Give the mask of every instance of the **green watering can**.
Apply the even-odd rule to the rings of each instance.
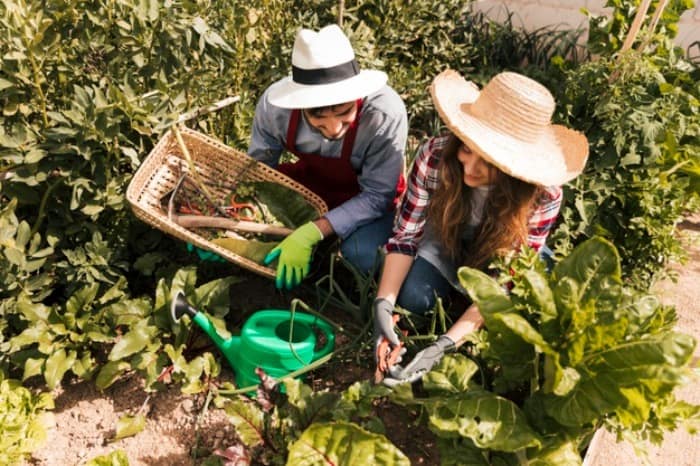
[[[225,339],[220,336],[207,316],[192,307],[181,292],[177,292],[171,304],[171,318],[177,323],[184,314],[188,314],[212,340],[223,354],[236,375],[236,383],[238,387],[246,387],[260,384],[260,379],[255,372],[256,367],[263,369],[265,373],[274,378],[281,378],[309,364],[330,353],[334,347],[335,336],[331,325],[319,317],[301,312],[292,313],[288,310],[261,310],[256,312],[247,319],[241,330],[241,335]],[[318,350],[315,328],[325,335],[326,342]]]

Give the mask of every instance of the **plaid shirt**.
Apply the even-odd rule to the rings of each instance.
[[[409,175],[407,190],[394,226],[394,236],[387,242],[386,249],[388,253],[396,252],[408,255],[415,256],[424,231],[426,215],[431,196],[439,182],[439,173],[438,166],[448,137],[433,137],[419,149]],[[528,245],[537,250],[543,246],[548,235],[556,220],[560,209],[562,198],[562,190],[560,186],[545,187],[529,218],[528,225]]]

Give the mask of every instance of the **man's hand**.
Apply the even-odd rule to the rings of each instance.
[[[264,264],[268,265],[276,259],[278,259],[276,275],[276,287],[279,289],[285,288],[290,290],[301,283],[308,273],[313,249],[314,245],[324,238],[317,226],[312,222],[308,222],[295,230],[276,247],[268,253],[264,260]]]
[[[432,369],[442,358],[445,354],[455,351],[455,342],[446,335],[441,335],[437,341],[416,354],[412,361],[404,367],[397,365],[389,369],[390,377],[384,378],[383,383],[390,387],[407,382],[411,383],[417,380]]]
[[[187,243],[187,248],[188,252],[195,252],[201,261],[206,262],[216,262],[223,263],[227,261],[215,252],[205,250],[195,246],[191,243]]]

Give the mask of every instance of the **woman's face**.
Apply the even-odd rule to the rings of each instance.
[[[463,167],[463,180],[466,185],[472,188],[475,188],[492,184],[495,181],[496,169],[479,155],[471,150],[465,143],[459,147],[457,155],[459,160]]]

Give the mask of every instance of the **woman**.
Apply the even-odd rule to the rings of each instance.
[[[409,176],[409,185],[391,238],[386,247],[387,253],[374,306],[374,327],[377,347],[385,337],[393,347],[400,343],[394,330],[393,311],[395,303],[413,313],[422,314],[433,308],[437,297],[446,298],[453,287],[465,294],[456,277],[457,268],[463,265],[485,269],[491,260],[525,244],[540,251],[558,214],[562,196],[561,185],[576,177],[583,170],[588,154],[588,144],[584,134],[550,123],[556,104],[550,92],[536,81],[516,73],[506,72],[496,75],[481,91],[454,71],[447,70],[436,77],[431,86],[432,100],[442,120],[450,131],[449,135],[431,139],[419,149]],[[446,352],[453,351],[463,342],[465,335],[479,328],[483,320],[476,305],[471,305],[447,332],[434,343],[417,354],[406,367],[396,366],[390,370],[392,377],[384,380],[387,385],[416,380],[433,367]]]

